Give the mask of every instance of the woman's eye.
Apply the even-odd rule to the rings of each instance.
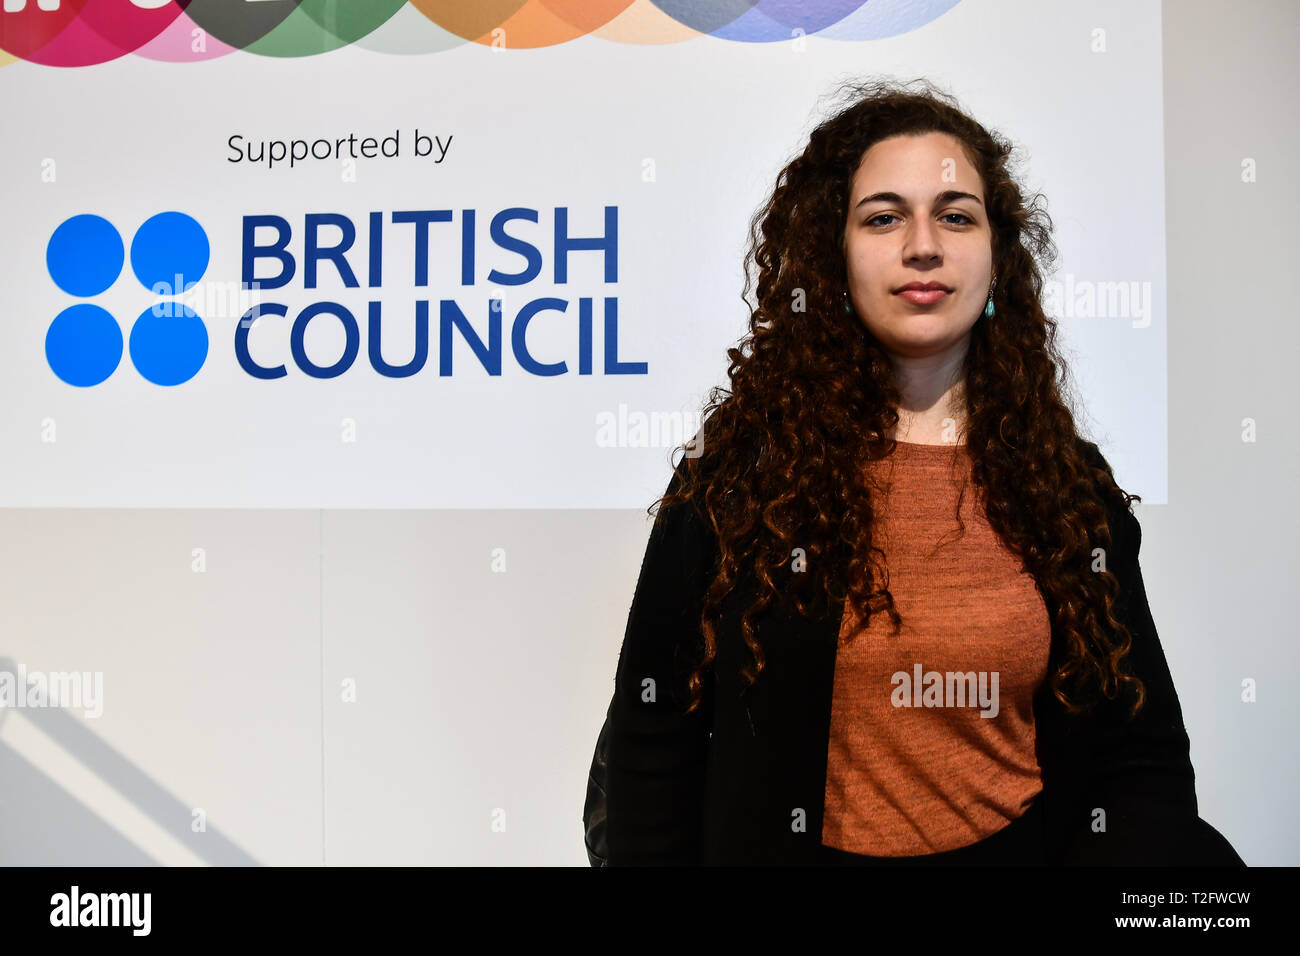
[[[958,225],[973,224],[974,220],[964,214],[958,213],[950,213],[940,218],[947,220],[955,217],[963,222],[957,223],[953,223]],[[886,219],[897,219],[891,214],[880,214],[866,221],[866,225],[874,225],[879,223],[879,220]]]

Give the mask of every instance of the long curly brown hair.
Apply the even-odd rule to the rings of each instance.
[[[751,686],[765,666],[755,624],[779,594],[772,574],[801,547],[809,565],[821,561],[825,593],[833,602],[850,601],[864,627],[874,609],[889,613],[895,632],[902,623],[873,548],[871,492],[863,462],[892,454],[900,400],[888,356],[860,320],[841,305],[849,276],[842,246],[851,180],[868,148],[891,136],[940,132],[959,139],[982,180],[992,233],[995,318],[975,321],[962,374],[967,419],[964,429],[973,482],[982,490],[987,521],[1057,606],[1056,622],[1067,636],[1067,656],[1051,678],[1051,691],[1070,714],[1090,709],[1096,701],[1082,691],[1090,677],[1110,700],[1128,683],[1135,692],[1132,714],[1142,708],[1146,689],[1118,666],[1132,646],[1132,635],[1113,614],[1120,586],[1112,571],[1093,571],[1093,547],[1110,550],[1111,536],[1102,493],[1137,501],[1081,456],[1073,413],[1065,400],[1070,376],[1056,349],[1057,324],[1039,305],[1044,280],[1057,256],[1050,219],[1036,195],[1027,201],[1012,173],[1012,144],[965,114],[951,97],[923,79],[905,83],[874,79],[841,87],[847,104],[813,129],[805,149],[778,174],[774,190],[750,221],[743,296],[750,313],[747,333],[728,353],[730,389],[714,387],[705,399],[702,456],[685,456],[677,490],[663,494],[648,510],[692,502],[718,541],[718,559],[703,601],[699,661],[689,676],[689,713],[701,705],[704,674],[714,664],[723,601],[739,581],[742,564],[750,560],[760,586],[757,601],[742,614],[742,634],[753,660],[741,672]],[[793,603],[799,614],[810,617],[807,574],[798,574]],[[750,302],[753,266],[757,271],[757,300]]]

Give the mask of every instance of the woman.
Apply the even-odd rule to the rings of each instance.
[[[711,393],[696,453],[682,458],[660,502],[625,633],[607,725],[606,848],[609,865],[645,863],[782,864],[1076,863],[1244,865],[1225,839],[1199,817],[1182,713],[1148,607],[1138,562],[1140,528],[1097,445],[1080,438],[1060,383],[1055,322],[1040,307],[1043,278],[1055,257],[1047,214],[1023,196],[1009,169],[1010,147],[933,88],[881,82],[850,86],[848,104],[816,128],[753,221],[747,260],[759,270],[749,333],[729,354],[731,389]]]

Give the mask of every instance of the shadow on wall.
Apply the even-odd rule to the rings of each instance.
[[[39,730],[207,864],[219,866],[257,866],[259,862],[209,824],[205,832],[191,831],[192,809],[98,737],[69,711],[56,707],[11,708],[0,706],[0,829],[0,865],[18,866],[159,865],[155,861],[56,781],[5,742],[4,731],[10,720],[30,720]],[[1,658],[0,672],[19,673],[11,659]]]

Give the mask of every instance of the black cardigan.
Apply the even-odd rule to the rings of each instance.
[[[802,618],[783,594],[758,621],[757,635],[767,657],[756,685],[743,692],[738,668],[749,660],[740,635],[739,616],[758,592],[754,576],[746,572],[726,602],[712,677],[706,673],[704,705],[691,715],[682,714],[689,648],[697,646],[702,599],[718,552],[716,538],[691,504],[662,508],[654,523],[627,622],[607,725],[606,830],[610,865],[661,864],[751,865],[824,863],[821,839],[834,669],[844,602],[830,603],[812,566],[815,618]],[[1149,609],[1139,565],[1140,525],[1121,496],[1106,497],[1112,544],[1106,563],[1122,588],[1115,613],[1134,635],[1126,666],[1146,685],[1147,703],[1131,722],[1119,702],[1104,701],[1091,716],[1069,717],[1045,684],[1035,700],[1038,763],[1042,771],[1048,859],[1056,864],[1244,866],[1229,842],[1198,815],[1189,744],[1177,696]],[[1049,676],[1065,654],[1054,603],[1046,599],[1052,625]],[[1079,448],[1092,464],[1111,471],[1096,445],[1085,441]],[[1095,809],[1104,810],[1105,832],[1094,832]],[[684,461],[667,487],[678,490]]]

